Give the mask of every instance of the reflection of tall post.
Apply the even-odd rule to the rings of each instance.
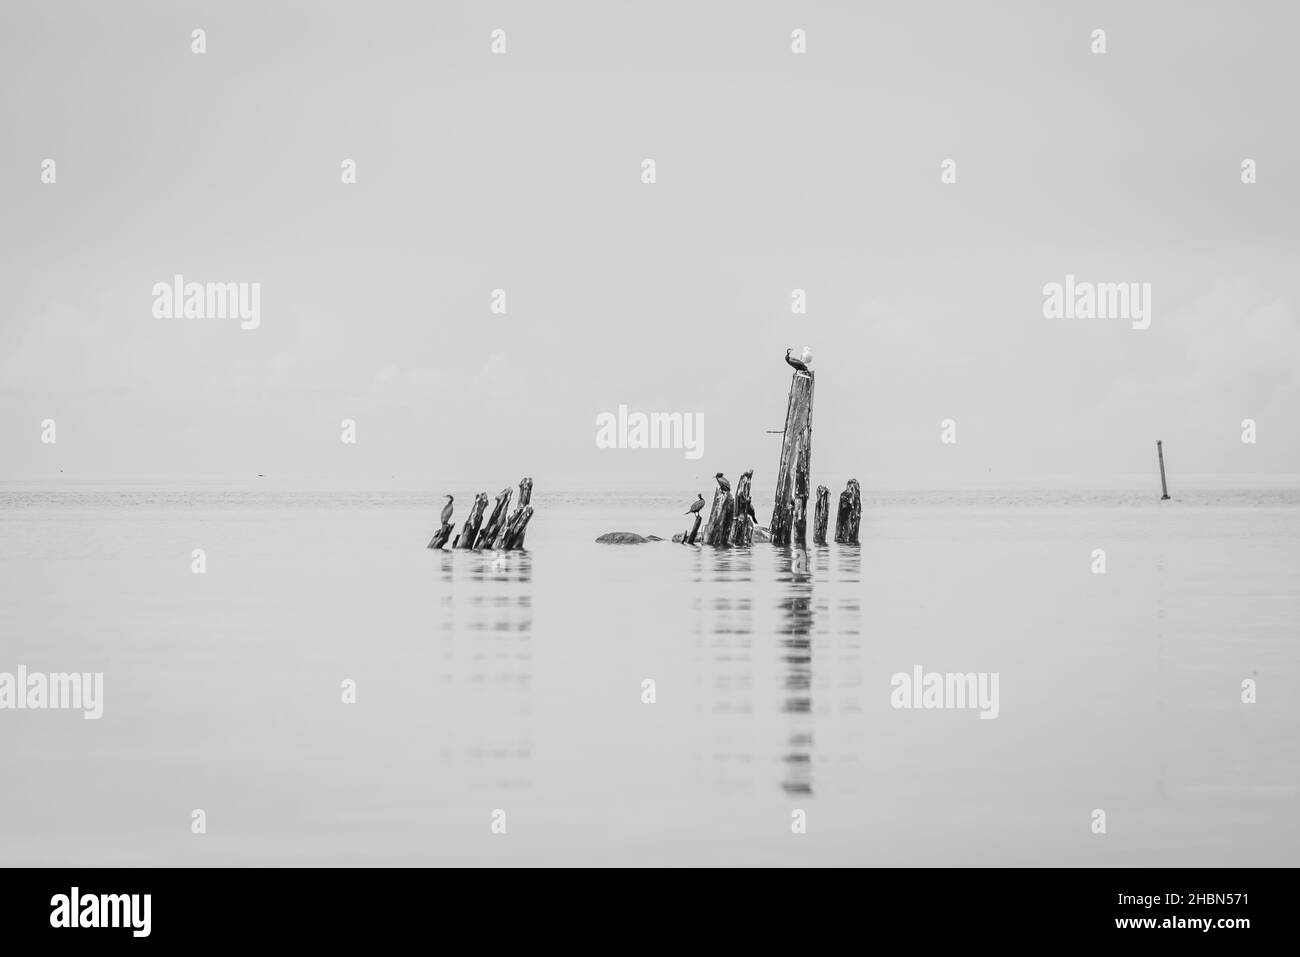
[[[1160,470],[1162,486],[1162,500],[1170,500],[1169,494],[1168,496],[1164,461],[1163,454],[1162,441],[1158,440],[1157,447]]]
[[[780,785],[786,793],[811,795],[813,791],[812,766],[813,749],[812,702],[812,635],[814,619],[811,576],[792,572],[788,586],[789,591],[779,603],[789,622],[780,640],[783,649],[781,657],[786,667],[784,678],[785,700],[782,709],[790,718],[786,750],[782,759],[786,769]]]
[[[773,514],[770,524],[771,540],[774,545],[783,546],[790,544],[794,520],[795,475],[802,449],[809,470],[811,463],[811,422],[813,403],[814,380],[812,372],[795,371],[792,379],[779,466],[776,478],[776,490]]]

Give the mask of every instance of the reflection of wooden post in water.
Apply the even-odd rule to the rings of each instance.
[[[811,449],[811,421],[813,402],[814,380],[812,372],[795,371],[792,379],[779,466],[776,478],[776,490],[773,514],[770,524],[771,540],[774,545],[785,546],[790,544],[795,514],[795,477],[802,449],[806,469],[810,469]]]
[[[1160,470],[1162,486],[1162,500],[1169,500],[1170,496],[1168,495],[1162,444],[1162,441],[1158,440],[1157,447]]]

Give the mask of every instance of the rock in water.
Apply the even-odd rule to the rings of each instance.
[[[647,542],[649,540],[639,534],[628,532],[612,532],[602,535],[596,539],[596,543],[615,544],[638,544]]]

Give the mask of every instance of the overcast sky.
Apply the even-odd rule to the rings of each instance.
[[[606,476],[698,485],[702,476],[754,467],[770,483],[789,384],[785,347],[815,350],[814,483],[903,487],[1152,473],[1157,437],[1178,473],[1300,474],[1300,224],[1297,3],[670,3],[5,3],[0,10],[0,477],[152,474],[477,476],[494,488],[528,473],[553,486]],[[261,282],[261,327],[242,331],[237,321],[154,318],[152,286],[179,273],[196,282]],[[692,462],[679,451],[598,450],[595,417],[618,408],[705,415],[704,457]],[[1120,320],[1044,319],[1043,284],[1078,280],[1152,283],[1151,328]],[[790,314],[791,289],[807,289],[808,315]],[[1258,444],[1240,442],[1242,418],[1258,421]],[[942,419],[957,420],[957,445],[940,444]],[[492,289],[507,290],[507,315],[489,312]],[[340,442],[341,419],[357,420],[357,445]],[[1258,184],[1240,183],[1242,159],[1258,162]],[[790,53],[792,29],[807,30],[807,54]],[[356,159],[358,183],[339,182],[343,159]],[[1094,28],[1106,29],[1107,54],[1089,52]],[[657,161],[657,184],[641,183],[642,159]],[[207,53],[191,53],[191,30],[206,29]],[[957,184],[939,182],[944,159],[957,161]],[[57,445],[40,443],[45,418],[57,421]],[[44,159],[57,161],[57,183],[40,182]],[[506,31],[507,54],[489,52],[496,28]]]

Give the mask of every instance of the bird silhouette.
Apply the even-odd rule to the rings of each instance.
[[[702,494],[697,493],[697,500],[693,503],[685,514],[694,514],[699,513],[705,504],[705,500]]]
[[[719,487],[724,493],[730,493],[731,489],[731,485],[722,472],[718,472],[715,476]]]
[[[797,371],[810,372],[809,368],[802,360],[793,358],[791,355],[792,349],[788,348],[786,351],[785,362]]]
[[[440,516],[441,524],[445,525],[450,522],[453,511],[453,506],[454,498],[450,495],[446,495],[447,502],[443,508]]]

